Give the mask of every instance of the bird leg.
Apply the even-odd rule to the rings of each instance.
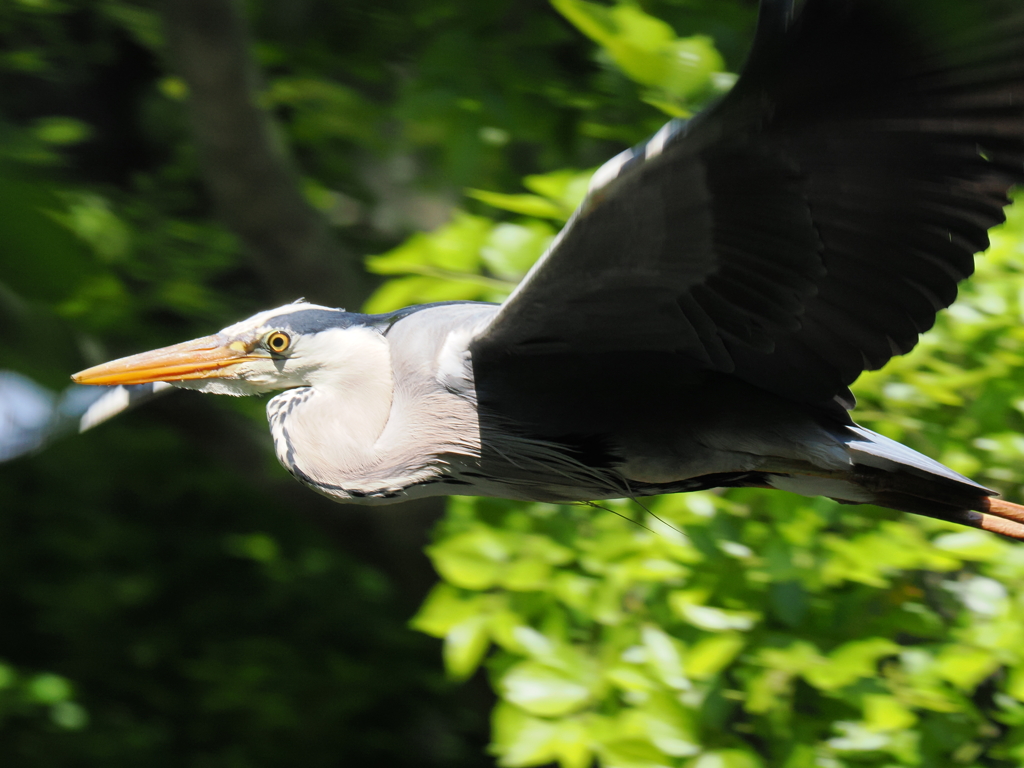
[[[1017,539],[1024,540],[1024,506],[996,498],[985,497],[974,507],[981,515],[980,523],[977,527]]]
[[[851,480],[872,494],[871,503],[885,507],[988,531],[1024,541],[1024,506],[996,498],[963,494],[949,495],[940,502],[938,486],[934,487],[926,480],[905,475],[896,476],[868,467],[857,467],[854,475],[802,468],[796,472],[790,470],[789,475]],[[863,503],[836,498],[841,503]]]
[[[1001,518],[1019,523],[1024,524],[1024,506],[997,498],[986,497],[979,502],[978,506],[974,507],[977,511],[994,515]]]
[[[969,523],[964,523],[967,525],[1003,535],[1018,540],[1024,541],[1024,525],[1005,518],[983,513],[977,513],[980,519],[977,524]]]
[[[1024,541],[1024,506],[1019,505],[999,499],[984,497],[974,502],[972,509],[959,508],[925,499],[897,493],[879,493],[872,502],[879,505],[941,520],[1000,534],[1011,538]]]

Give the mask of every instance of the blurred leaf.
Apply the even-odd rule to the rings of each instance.
[[[670,759],[651,743],[641,738],[624,738],[606,742],[600,749],[601,764],[610,768],[668,768],[671,764]]]
[[[936,548],[942,551],[951,553],[966,560],[974,560],[991,561],[999,559],[1006,554],[1009,545],[997,538],[978,530],[966,530],[943,534],[936,538],[933,543]]]
[[[73,145],[87,140],[91,137],[92,131],[89,125],[77,119],[64,117],[51,117],[41,119],[36,122],[34,131],[37,137],[45,143],[57,145]]]
[[[551,244],[555,234],[553,229],[540,222],[529,222],[523,225],[506,223],[497,225],[492,231],[486,244],[482,247],[481,256],[488,269],[499,278],[510,280],[518,280],[523,276]]]
[[[127,227],[111,209],[108,201],[98,195],[69,193],[64,195],[67,205],[66,213],[57,214],[56,218],[90,246],[99,258],[105,262],[114,262],[126,256],[131,244],[131,235]]]
[[[290,126],[291,133],[297,142],[316,146],[333,139],[353,139],[367,145],[377,144],[380,138],[375,123],[378,117],[378,110],[355,90],[332,81],[319,78],[291,77],[275,78],[262,98],[268,106],[289,107],[293,111]]]
[[[943,648],[936,658],[936,674],[963,691],[972,692],[980,682],[993,673],[1000,666],[1000,660],[989,651],[957,645],[950,645]]]
[[[445,666],[450,675],[456,679],[467,679],[478,667],[490,644],[487,617],[479,615],[466,618],[452,626],[447,632],[444,639],[444,656]]]
[[[826,690],[833,690],[850,684],[862,677],[873,677],[877,672],[877,662],[881,657],[899,653],[900,646],[889,640],[882,638],[872,638],[866,640],[850,642],[843,645],[831,652],[822,663],[810,665],[801,671],[806,680],[816,687]]]
[[[537,174],[524,177],[523,184],[526,188],[550,200],[560,203],[566,210],[573,211],[582,203],[587,193],[593,171],[576,171],[567,169],[544,174]]]
[[[757,613],[746,611],[732,611],[684,602],[677,601],[671,605],[684,620],[695,626],[705,630],[719,632],[733,630],[745,631],[751,629],[760,617]]]
[[[363,311],[372,314],[389,312],[412,305],[455,300],[474,300],[479,299],[483,290],[480,281],[472,279],[458,280],[451,276],[440,276],[436,277],[413,277],[393,279],[387,282],[371,296],[364,305]]]
[[[716,674],[728,665],[742,649],[745,642],[742,635],[735,633],[726,633],[704,638],[692,646],[687,653],[686,660],[687,673],[694,679],[705,679]]]
[[[485,589],[496,584],[502,575],[511,556],[507,540],[496,532],[486,528],[479,527],[470,531],[427,548],[427,552],[440,574],[452,584],[469,589]]]
[[[57,301],[68,298],[87,277],[96,275],[99,270],[79,240],[57,223],[53,214],[63,208],[60,199],[44,186],[20,179],[0,166],[0,210],[4,211],[4,226],[0,228],[0,250],[4,255],[4,268],[0,282],[24,298]]]
[[[588,685],[567,673],[530,661],[516,664],[499,679],[498,687],[504,699],[533,715],[542,716],[561,716],[578,711],[589,703],[593,694]]]
[[[499,764],[511,768],[547,764],[557,759],[563,768],[588,768],[591,758],[582,724],[572,720],[551,721],[530,716],[518,708],[504,703],[499,703],[492,716],[493,749],[500,755]]]
[[[882,750],[888,747],[891,742],[891,737],[887,734],[871,730],[857,723],[839,721],[835,724],[836,730],[840,731],[842,735],[828,740],[828,744],[832,749],[842,752],[872,752]]]
[[[609,7],[581,0],[552,0],[552,5],[579,29],[604,47],[622,70],[632,79],[641,84],[658,87],[677,97],[688,97],[708,88],[712,73],[724,69],[724,63],[710,41],[702,36],[679,40],[668,24],[643,12],[638,6],[622,2]]]
[[[99,6],[100,12],[113,21],[130,34],[137,44],[156,52],[162,51],[165,45],[162,28],[158,14],[154,10],[115,0],[104,0]]]
[[[254,533],[250,534],[229,536],[226,541],[226,549],[233,555],[263,563],[270,563],[278,559],[279,555],[278,545],[273,538],[263,533]]]
[[[656,694],[646,701],[642,709],[626,714],[633,719],[632,726],[641,728],[647,735],[654,746],[663,753],[675,757],[688,757],[701,752],[700,738],[693,713],[679,702],[675,697],[663,694]]]
[[[864,696],[864,717],[867,728],[871,730],[886,731],[896,731],[909,728],[916,724],[917,718],[911,711],[894,697],[885,695],[872,694]]]
[[[493,207],[529,216],[553,219],[557,221],[565,221],[571,213],[573,209],[568,209],[540,196],[524,194],[505,194],[475,189],[468,189],[465,193],[469,196]]]
[[[50,716],[54,723],[60,727],[69,730],[78,730],[84,728],[88,723],[88,714],[84,708],[75,702],[67,701],[60,701],[52,706],[50,710]]]
[[[762,768],[763,763],[754,753],[743,750],[729,749],[706,752],[692,762],[689,768]]]
[[[679,642],[660,629],[652,625],[642,627],[641,633],[644,647],[647,653],[648,664],[657,678],[670,688],[678,690],[687,690],[692,686],[685,674],[683,660],[685,653]]]
[[[388,275],[416,273],[426,266],[457,272],[474,273],[480,262],[479,253],[491,231],[492,223],[487,219],[457,211],[452,221],[431,233],[414,235],[402,245],[383,255],[367,257],[366,266],[375,273]]]
[[[27,691],[30,697],[39,703],[54,704],[69,699],[72,695],[72,687],[68,680],[58,675],[52,674],[40,674],[28,681],[27,686]]]
[[[482,610],[481,601],[475,597],[466,597],[459,591],[445,583],[440,583],[434,587],[417,613],[410,621],[410,627],[435,637],[443,637],[455,626],[479,614]]]

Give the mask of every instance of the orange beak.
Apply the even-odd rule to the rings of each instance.
[[[252,358],[249,348],[241,341],[226,342],[219,334],[198,339],[105,363],[74,374],[71,378],[76,383],[94,385],[125,385],[213,378],[230,376],[230,367]]]

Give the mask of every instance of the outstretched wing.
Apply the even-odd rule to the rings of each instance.
[[[1016,3],[993,0],[808,0],[795,12],[791,0],[763,0],[755,44],[741,77],[727,98],[689,122],[673,121],[646,143],[617,157],[597,172],[591,193],[552,246],[473,343],[474,355],[651,350],[684,354],[698,367],[727,372],[777,394],[813,404],[841,396],[862,370],[880,368],[891,356],[909,351],[956,295],[957,283],[973,272],[973,254],[988,247],[987,229],[1003,221],[1009,188],[1024,179],[1024,17]]]

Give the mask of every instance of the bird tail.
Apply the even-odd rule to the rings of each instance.
[[[995,492],[978,484],[943,465],[901,444],[858,426],[849,426],[845,442],[854,463],[852,480],[871,495],[870,503],[994,532],[1024,541],[1024,506],[993,497]]]

